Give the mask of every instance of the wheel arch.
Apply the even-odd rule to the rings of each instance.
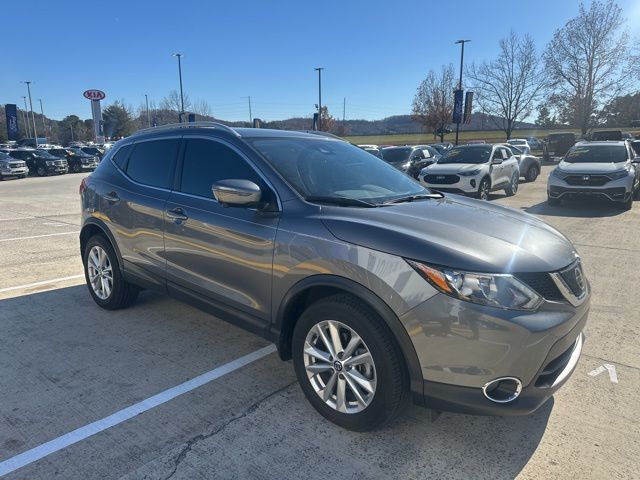
[[[123,274],[123,264],[121,254],[115,239],[109,229],[103,221],[93,217],[88,218],[80,231],[80,250],[81,256],[84,260],[84,252],[86,244],[91,237],[97,234],[102,234],[108,239],[117,256],[119,268]]]
[[[380,316],[390,330],[401,351],[409,376],[414,402],[419,403],[423,401],[423,380],[419,360],[413,344],[406,329],[391,308],[375,293],[358,283],[343,277],[331,275],[317,275],[303,279],[292,286],[283,298],[280,304],[271,329],[271,337],[277,346],[281,360],[288,360],[292,358],[292,348],[291,344],[293,331],[300,314],[312,303],[333,294],[344,293],[354,296],[364,303]]]

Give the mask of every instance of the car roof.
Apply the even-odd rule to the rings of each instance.
[[[608,141],[604,140],[602,141],[583,141],[577,142],[575,146],[613,146],[624,146],[628,142],[624,141]]]

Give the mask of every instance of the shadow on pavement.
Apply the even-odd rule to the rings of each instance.
[[[589,199],[581,200],[563,200],[559,206],[551,206],[545,201],[539,203],[522,209],[528,213],[538,215],[553,216],[586,218],[609,217],[620,215],[625,212],[619,206],[605,200]]]

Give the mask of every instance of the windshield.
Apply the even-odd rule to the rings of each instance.
[[[512,145],[523,145],[527,142],[524,140],[509,140],[508,143]]]
[[[291,138],[261,138],[257,139],[247,139],[269,162],[300,195],[306,198],[317,197],[361,200],[377,204],[408,195],[428,194],[429,191],[407,176],[376,157],[345,142],[325,139]]]
[[[637,156],[640,156],[640,141],[636,141],[631,143],[632,147],[634,151]]]
[[[7,154],[3,152],[0,152],[0,160],[9,160],[11,157]]]
[[[488,145],[479,145],[475,146],[463,146],[455,147],[447,151],[443,157],[438,160],[438,164],[482,164],[488,162],[490,158],[492,147]]]
[[[570,163],[614,163],[627,161],[628,157],[627,150],[624,145],[587,145],[574,147],[565,156],[564,161]]]
[[[408,147],[402,147],[396,148],[392,147],[383,149],[381,153],[384,160],[390,163],[403,163],[409,160],[409,155],[413,149]]]
[[[523,153],[523,151],[516,147],[511,145],[510,145],[506,148],[511,151],[512,155],[516,155],[515,156],[524,154]]]
[[[48,151],[39,149],[33,152],[37,157],[49,159],[54,159],[58,158],[52,155],[48,152]]]

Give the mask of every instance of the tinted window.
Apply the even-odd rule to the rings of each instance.
[[[477,146],[467,146],[455,147],[447,151],[447,152],[438,162],[438,164],[479,164],[486,163],[491,155],[492,147],[488,145],[483,145]]]
[[[211,188],[214,183],[221,180],[234,179],[250,180],[262,187],[263,183],[255,171],[243,158],[230,148],[218,142],[204,139],[189,139],[187,143],[184,156],[180,188],[182,192],[209,198],[213,197]]]
[[[147,185],[164,188],[169,188],[172,182],[173,168],[179,143],[179,139],[169,139],[144,142],[136,144],[130,156],[126,166],[126,172],[129,177],[138,182]]]
[[[126,145],[121,148],[116,152],[112,158],[112,160],[117,166],[123,170],[125,170],[125,164],[131,150],[132,145]],[[79,152],[83,154],[82,150],[73,150],[76,154]]]
[[[409,161],[409,157],[413,149],[412,148],[402,147],[397,148],[393,147],[389,148],[382,149],[382,158],[386,161],[390,163],[397,163]]]

